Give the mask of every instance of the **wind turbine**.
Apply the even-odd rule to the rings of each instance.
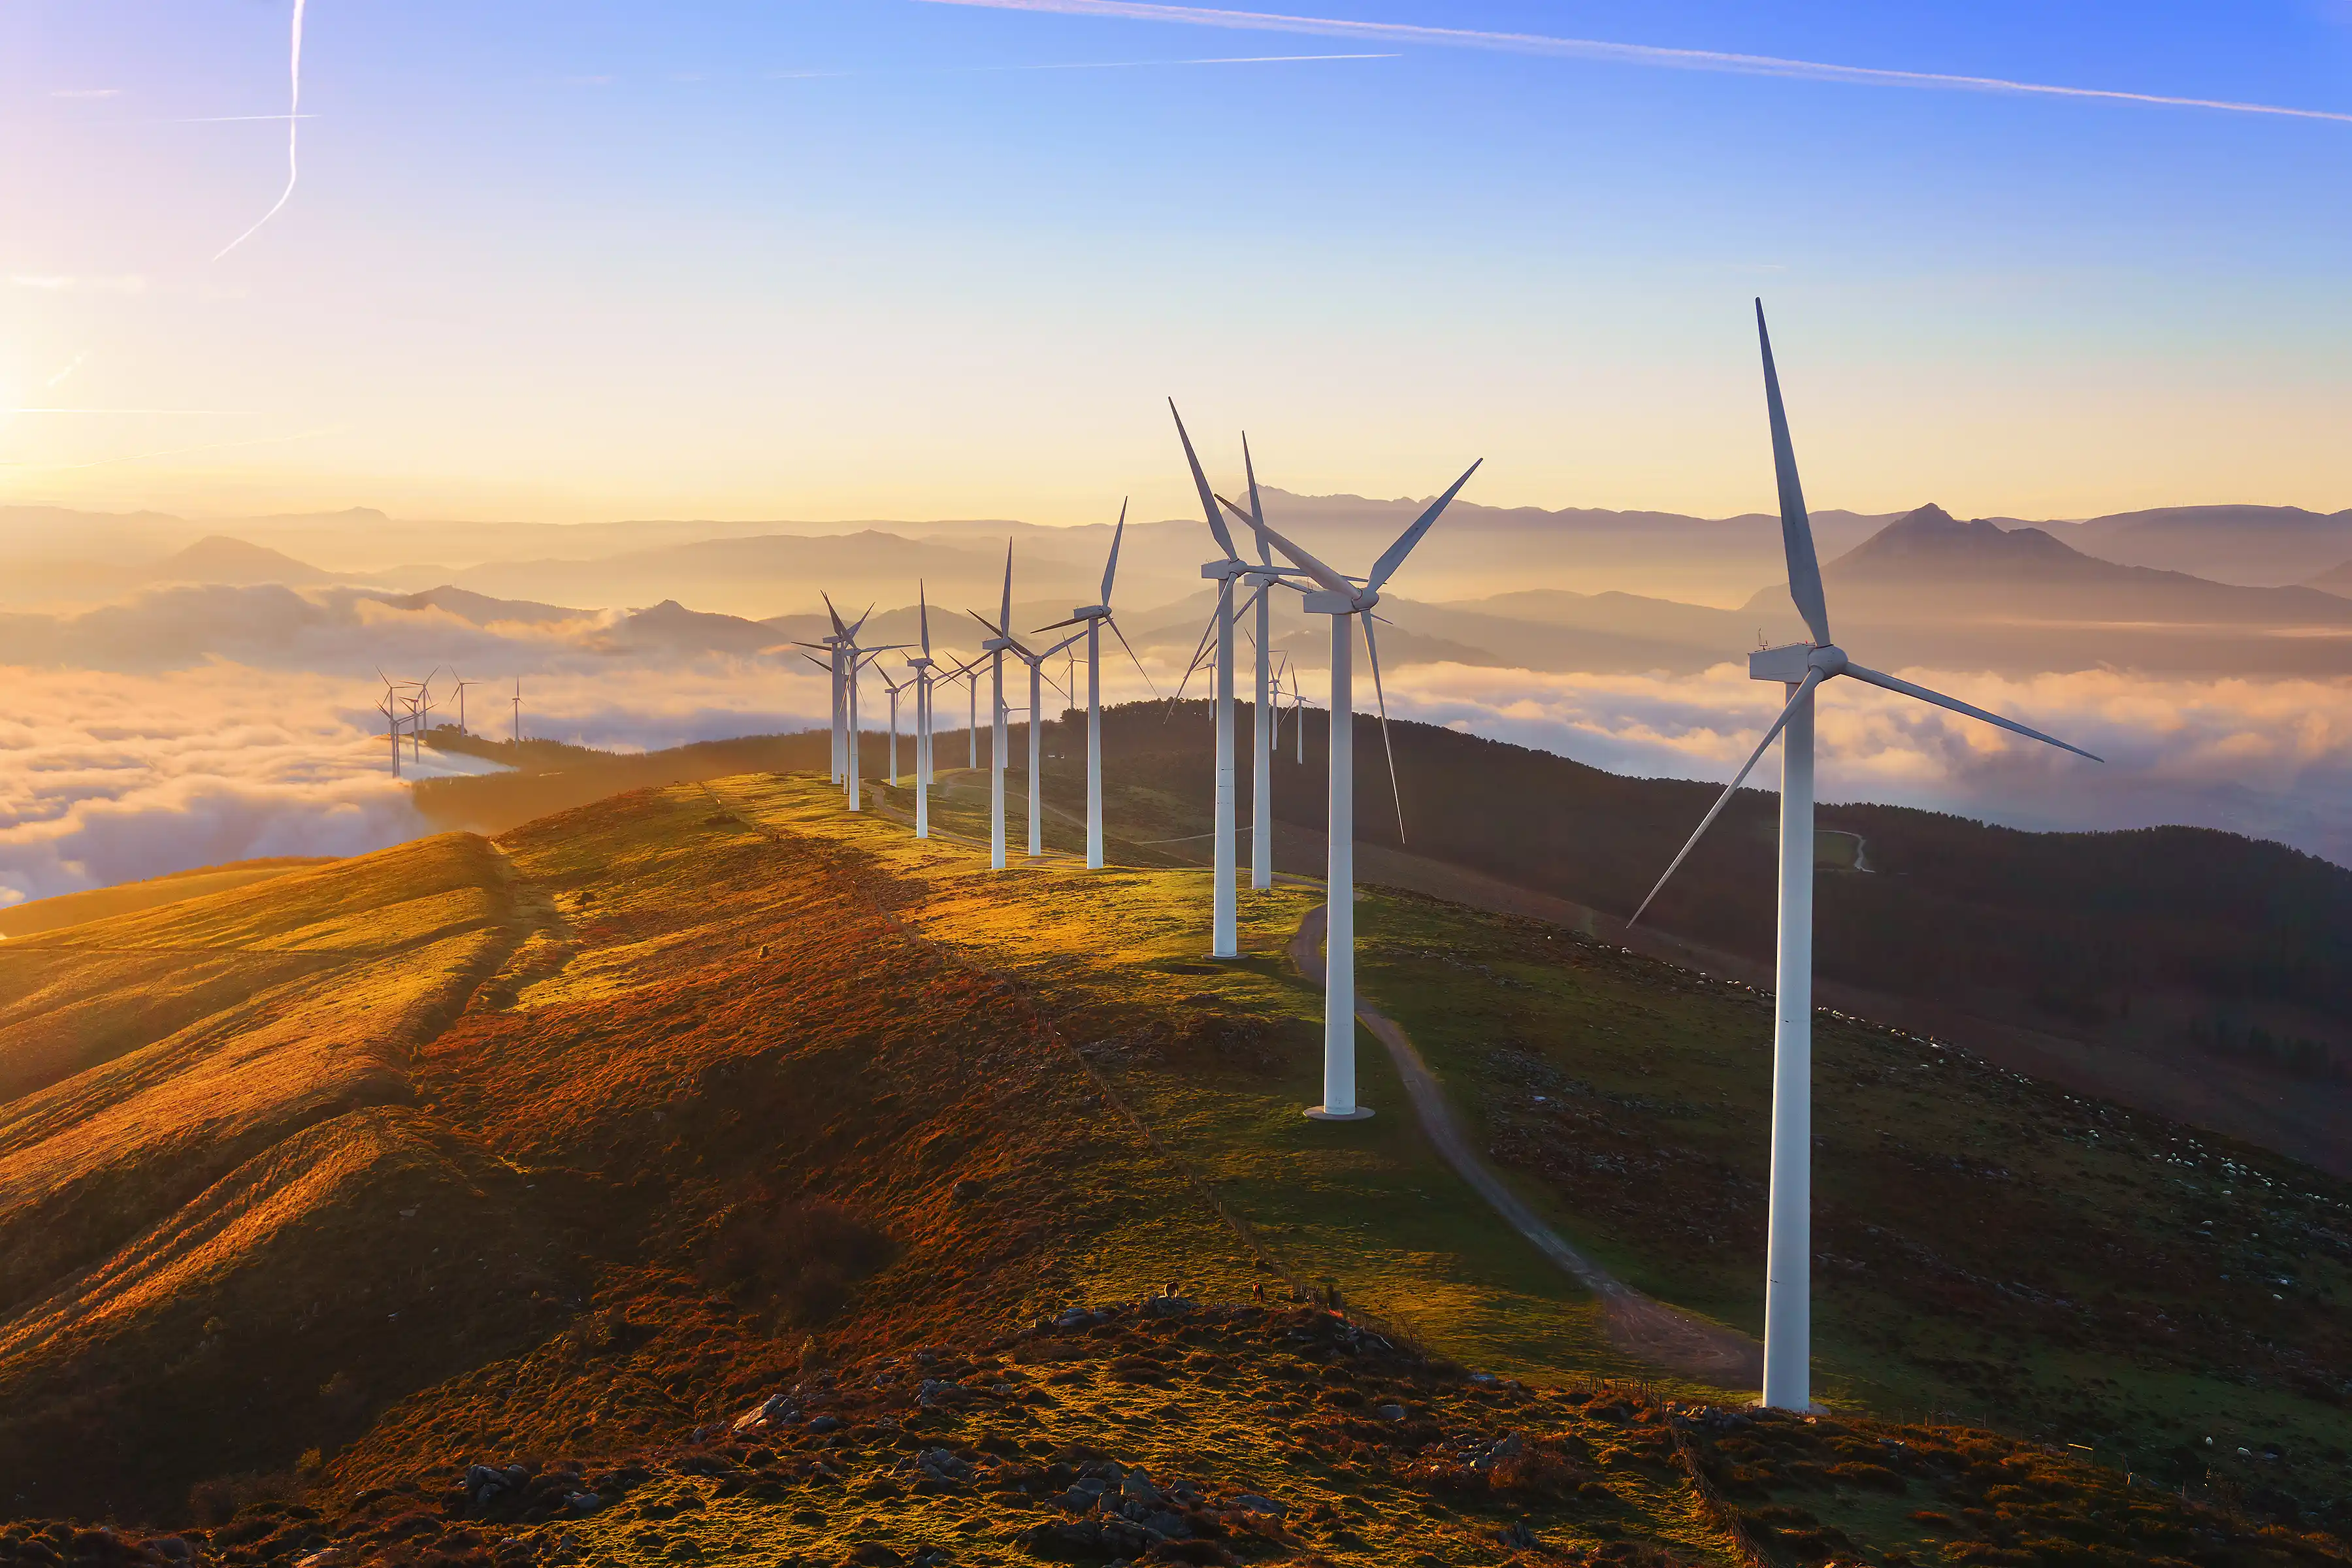
[[[393,776],[401,777],[401,757],[399,750],[400,723],[397,707],[400,700],[395,697],[395,685],[378,667],[377,672],[384,686],[384,694],[377,705],[379,710],[384,714],[387,721],[387,734],[390,744]]]
[[[1006,865],[1006,837],[1004,815],[1004,781],[1007,742],[1007,730],[1003,676],[1004,652],[1012,641],[1000,632],[982,644],[982,652],[989,658],[992,683],[991,798],[992,869],[1003,869]],[[1013,542],[1008,542],[999,626],[1010,621]],[[976,612],[969,612],[986,627],[990,623]],[[976,704],[976,676],[973,693]]]
[[[1043,651],[1030,650],[1017,639],[1006,634],[1002,625],[977,618],[994,634],[994,640],[1027,666],[1029,675],[1027,807],[1028,824],[1028,854],[1033,858],[1044,854],[1042,796],[1042,689],[1046,681],[1042,672],[1045,660],[1070,647],[1083,634],[1076,633]]]
[[[1269,707],[1270,589],[1284,574],[1273,565],[1263,531],[1255,534],[1262,567],[1245,574],[1243,584],[1254,590],[1255,615],[1255,679],[1252,771],[1253,784],[1252,888],[1260,890],[1273,886],[1273,819],[1271,802],[1272,715]],[[1264,514],[1245,432],[1242,438],[1249,501],[1247,512],[1219,495],[1218,501],[1255,530],[1264,523]]]
[[[513,731],[512,739],[519,753],[521,742],[520,720],[521,701],[520,691],[520,679],[515,677],[512,702],[513,706]]]
[[[895,788],[899,771],[898,766],[898,715],[901,694],[912,682],[893,681],[887,672],[877,669],[877,674],[884,680],[889,700],[888,741],[888,772],[885,787]]]
[[[1319,586],[1304,595],[1305,609],[1331,616],[1331,670],[1327,879],[1328,923],[1326,981],[1324,1101],[1304,1113],[1317,1120],[1359,1120],[1371,1113],[1355,1104],[1353,920],[1353,847],[1354,827],[1351,662],[1353,637],[1351,622],[1360,616],[1370,668],[1381,705],[1383,742],[1388,743],[1385,709],[1371,611],[1381,596],[1379,592],[1481,464],[1474,462],[1377,560],[1360,587],[1255,519],[1252,525]],[[1397,792],[1392,748],[1388,750],[1392,792]],[[1402,832],[1401,793],[1397,793],[1400,836]]]
[[[929,794],[932,772],[932,667],[928,624],[927,589],[919,578],[919,654],[907,661],[913,672],[916,696],[916,835],[919,839],[929,838]]]
[[[1815,691],[1841,675],[1969,716],[2097,762],[2094,754],[2005,718],[1853,662],[1831,639],[1823,584],[1798,473],[1760,299],[1756,312],[1790,595],[1811,635],[1811,641],[1751,653],[1750,679],[1783,683],[1787,705],[1632,919],[1637,922],[1774,741],[1785,732],[1780,815],[1770,1182],[1768,1207],[1768,1276],[1762,1405],[1801,1411],[1810,1406],[1810,1200]]]
[[[827,652],[831,689],[831,782],[841,785],[850,778],[852,770],[850,731],[854,729],[854,697],[845,667],[845,651],[855,647],[855,633],[864,623],[863,616],[856,626],[845,626],[826,592],[820,591],[834,631],[813,643],[795,643],[800,647]]]
[[[1075,609],[1070,618],[1036,630],[1044,632],[1083,624],[1088,661],[1087,702],[1087,864],[1089,868],[1100,868],[1105,865],[1099,663],[1100,658],[1099,631],[1108,625],[1150,688],[1150,679],[1113,618],[1110,603],[1128,504],[1124,498],[1103,576],[1100,603]]]
[[[1214,705],[1214,795],[1212,958],[1237,957],[1237,896],[1235,887],[1235,798],[1234,714],[1234,580],[1247,569],[1237,554],[1217,503],[1171,397],[1170,405],[1212,536],[1223,552],[1222,558],[1202,564],[1201,576],[1217,584],[1213,623],[1217,668]]]

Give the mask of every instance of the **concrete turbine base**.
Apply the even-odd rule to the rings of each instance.
[[[1374,1114],[1372,1110],[1360,1106],[1349,1111],[1334,1112],[1320,1105],[1306,1108],[1301,1113],[1305,1118],[1320,1121],[1360,1121],[1370,1119]]]

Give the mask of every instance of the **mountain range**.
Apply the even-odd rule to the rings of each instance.
[[[815,590],[827,590],[845,618],[878,604],[868,641],[914,642],[919,629],[904,588],[919,581],[934,606],[933,634],[950,649],[977,643],[967,606],[994,612],[1005,557],[972,523],[920,538],[877,531],[703,538],[586,559],[564,557],[342,574],[251,540],[207,535],[145,564],[30,563],[16,578],[19,595],[62,584],[86,591],[106,605],[77,616],[6,617],[0,639],[55,659],[112,637],[201,651],[209,616],[233,616],[219,631],[226,643],[318,618],[292,598],[258,615],[229,599],[154,596],[182,584],[359,593],[398,610],[436,609],[478,627],[594,622],[599,647],[756,655],[830,629]],[[1864,629],[1876,662],[2035,672],[2115,667],[2158,672],[2332,675],[2352,668],[2352,598],[2306,585],[2246,585],[2087,553],[2092,524],[2042,527],[2002,520],[1961,520],[1931,504],[1889,520],[1832,513],[1821,534],[1838,624]],[[1733,607],[1558,584],[1613,548],[1769,563],[1778,552],[1778,525],[1761,517],[1726,521],[1467,508],[1436,531],[1386,603],[1383,656],[1395,663],[1450,662],[1557,670],[1689,672],[1801,633],[1780,585],[1748,589]],[[1130,642],[1164,661],[1188,658],[1213,602],[1198,574],[1202,529],[1186,521],[1131,525],[1122,549],[1118,601]],[[1108,529],[1013,529],[1016,629],[1049,625],[1096,596]],[[1372,551],[1415,502],[1275,496],[1268,503],[1344,563]],[[2243,509],[2190,509],[2102,527],[2108,538],[2179,540],[2242,525]],[[1326,662],[1326,634],[1285,595],[1276,600],[1276,646],[1307,668]],[[2299,513],[2300,521],[2263,526],[2324,537],[2333,520]],[[1505,591],[1448,596],[1446,584],[1502,579]],[[2352,571],[2320,579],[2352,591]],[[121,602],[133,592],[151,596],[145,611]],[[782,600],[809,608],[758,614]]]

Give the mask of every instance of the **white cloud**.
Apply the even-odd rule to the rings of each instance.
[[[1894,694],[1844,680],[1827,687],[1817,709],[1821,798],[1905,804],[2035,828],[2100,829],[2183,823],[2273,837],[2352,865],[2352,680],[2166,680],[2112,670],[2015,677],[1907,668],[1900,675],[2076,742],[2108,760],[2095,764]],[[1625,773],[1727,781],[1752,749],[1783,701],[1779,686],[1751,681],[1741,666],[1724,664],[1696,677],[1534,673],[1442,665],[1400,668],[1388,684],[1391,714],[1455,725]],[[1777,763],[1769,757],[1750,782],[1776,788]]]
[[[424,830],[387,765],[373,667],[410,679],[437,668],[438,719],[455,718],[448,669],[475,678],[467,714],[475,730],[506,734],[512,679],[522,678],[525,733],[625,751],[820,726],[827,710],[825,678],[788,648],[724,655],[634,643],[615,614],[478,626],[439,610],[404,611],[350,589],[191,587],[155,591],[79,617],[0,616],[0,904],[256,855],[368,851]],[[2352,865],[2352,681],[2171,681],[2111,671],[2018,678],[1906,668],[1905,677],[2021,720],[2108,756],[2095,765],[1855,682],[1835,682],[1821,700],[1822,797],[1908,804],[2033,827],[2100,828],[2184,822],[2272,837]],[[1388,670],[1390,712],[1550,751],[1622,773],[1726,780],[1780,707],[1780,692],[1728,663],[1696,676],[1558,674],[1436,664]],[[1122,652],[1105,655],[1107,701],[1149,695]],[[961,689],[938,696],[942,724],[960,725],[968,705]],[[866,722],[878,726],[887,710],[877,681],[866,688]],[[1175,668],[1153,659],[1160,693],[1173,689]],[[1025,675],[1008,669],[1008,700],[1025,700]],[[1772,788],[1778,767],[1768,760],[1755,782]]]

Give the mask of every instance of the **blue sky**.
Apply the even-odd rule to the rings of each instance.
[[[309,0],[299,184],[278,216],[216,262],[284,184],[283,122],[180,121],[284,111],[290,0],[16,0],[0,19],[0,406],[109,412],[0,415],[1,498],[215,510],[371,504],[432,515],[1022,516],[1090,521],[1125,491],[1170,514],[1183,505],[1159,399],[1174,393],[1209,429],[1246,424],[1290,489],[1423,494],[1482,454],[1481,500],[1734,511],[1769,501],[1748,300],[1768,297],[1815,504],[2049,516],[2216,500],[2352,507],[2351,122],[2060,97],[1859,84],[1328,34],[891,0],[646,5]],[[1595,40],[2352,113],[2352,5],[1399,4],[1288,6],[1313,16]],[[1306,54],[1391,58],[1183,64]]]

